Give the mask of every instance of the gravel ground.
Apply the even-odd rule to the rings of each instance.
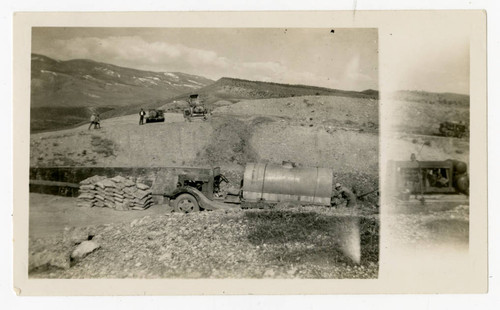
[[[427,209],[422,212],[418,212],[402,214],[392,214],[384,216],[384,220],[387,225],[386,231],[390,233],[388,236],[394,246],[402,245],[406,247],[414,246],[419,248],[432,247],[439,245],[455,245],[460,247],[468,245],[469,239],[469,205],[459,205],[448,210],[432,210]]]
[[[116,223],[80,228],[67,228],[62,237],[30,239],[30,277],[39,278],[376,278],[378,273],[378,215],[364,214],[348,209],[279,205],[269,210],[212,211],[188,214],[170,213],[162,215],[148,216],[125,223]],[[80,261],[69,261],[69,255],[78,243],[90,239],[101,247]],[[358,265],[349,258],[349,252],[356,251],[356,245],[351,242],[352,227],[360,227],[361,259]],[[49,253],[63,263],[53,263],[57,267],[44,265],[37,268],[35,256],[40,252]]]

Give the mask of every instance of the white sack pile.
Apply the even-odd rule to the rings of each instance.
[[[108,178],[101,176],[93,176],[80,182],[79,193],[80,191],[78,207],[108,207],[113,209],[122,211],[129,210],[143,210],[148,208],[153,204],[152,197],[152,193],[149,186],[141,183],[137,183],[128,178],[117,176],[112,178]]]

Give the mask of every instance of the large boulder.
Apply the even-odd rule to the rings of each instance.
[[[86,256],[91,253],[100,248],[100,244],[99,246],[96,242],[90,241],[85,241],[81,243],[80,243],[71,254],[71,258],[75,260],[84,258]]]

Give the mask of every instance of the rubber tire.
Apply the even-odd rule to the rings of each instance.
[[[196,212],[200,211],[199,205],[196,199],[193,195],[189,194],[181,194],[174,200],[173,207],[175,211],[175,212],[186,213]],[[191,202],[192,207],[189,209],[185,210],[181,209],[182,208],[178,205],[183,201],[187,201]]]

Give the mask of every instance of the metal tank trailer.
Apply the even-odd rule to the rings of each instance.
[[[231,191],[224,196],[220,191],[220,183],[229,181],[221,174],[219,168],[203,169],[189,175],[179,175],[176,188],[166,188],[165,197],[170,200],[171,206],[177,211],[186,213],[203,209],[211,210],[237,207],[250,208],[258,208],[266,204],[273,204],[281,202],[297,202],[304,205],[315,205],[330,206],[333,186],[333,170],[329,168],[313,167],[295,167],[291,164],[277,165],[258,163],[247,163],[240,189]]]

